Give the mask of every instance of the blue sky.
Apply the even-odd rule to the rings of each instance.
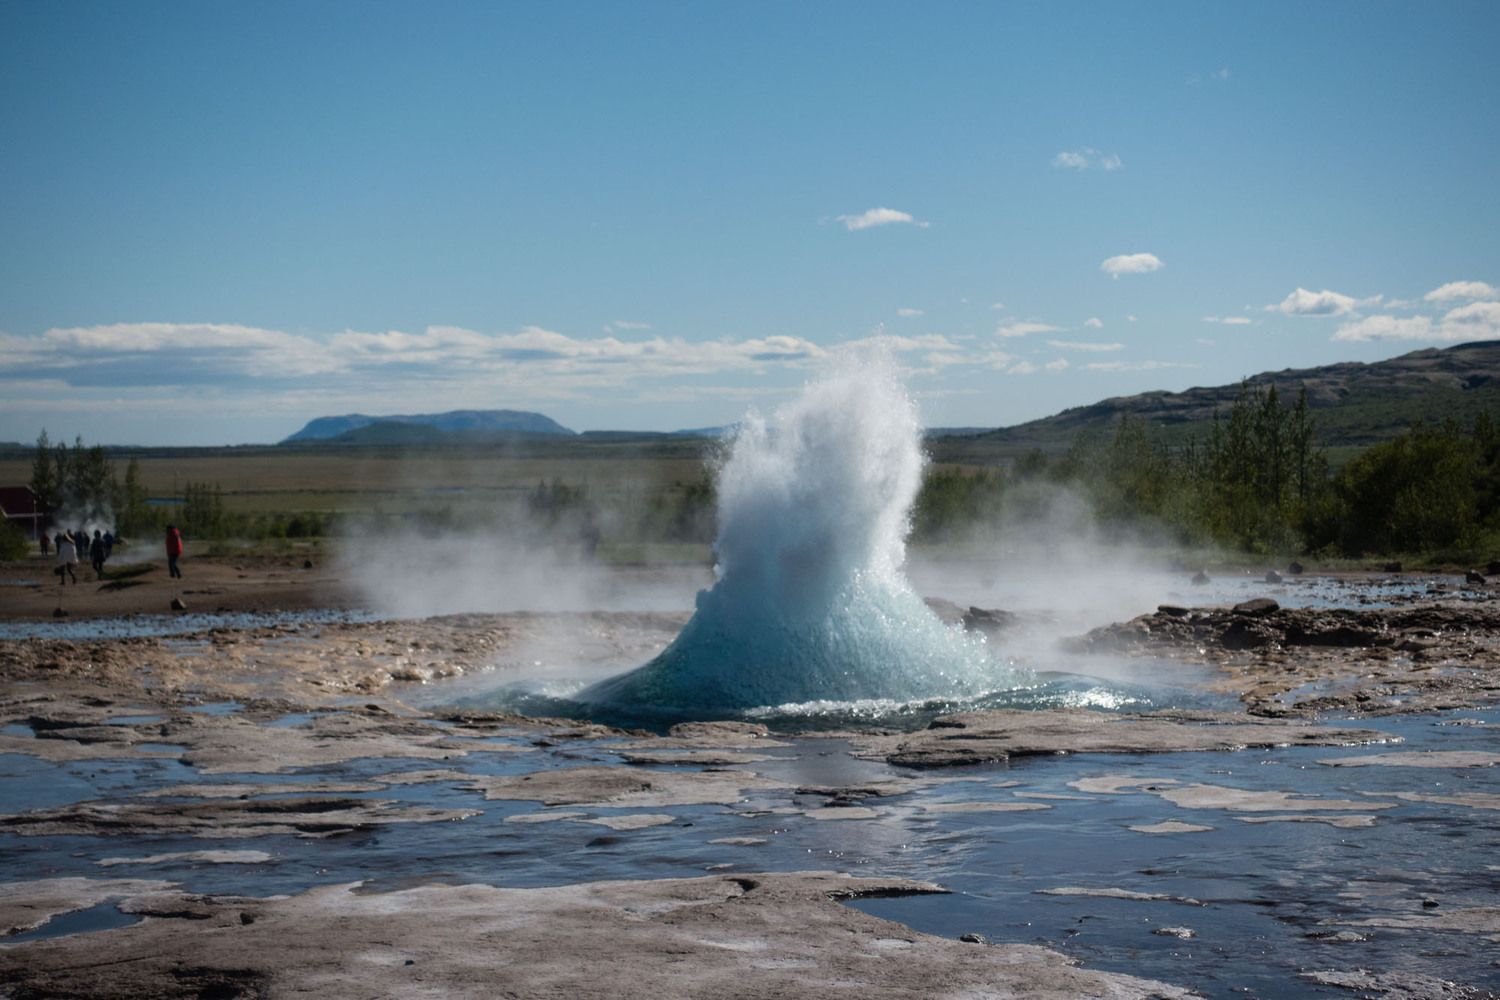
[[[1117,394],[1225,383],[1263,370],[1389,357],[1423,347],[1500,337],[1500,3],[745,3],[0,3],[0,440],[58,439],[151,444],[275,442],[318,415],[504,408],[539,410],[575,429],[672,429],[723,424],[787,398],[842,344],[888,337],[930,426],[1004,426]]]

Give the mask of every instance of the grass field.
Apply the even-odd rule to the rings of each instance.
[[[698,481],[704,472],[703,443],[685,447],[675,442],[651,448],[629,443],[604,443],[585,448],[544,446],[445,448],[408,452],[368,449],[183,449],[175,453],[152,450],[137,458],[142,481],[151,499],[178,496],[189,481],[220,487],[227,510],[244,513],[347,512],[379,510],[395,514],[439,504],[470,503],[520,495],[543,482],[586,488],[600,497],[657,491]],[[0,485],[25,484],[31,477],[30,457],[0,459]],[[128,453],[111,454],[118,478],[123,479]]]

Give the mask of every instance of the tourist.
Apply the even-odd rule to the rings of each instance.
[[[107,556],[106,547],[100,530],[96,529],[89,547],[89,552],[91,563],[96,574],[96,579],[102,579],[104,564]]]
[[[169,572],[171,578],[180,579],[182,575],[177,562],[183,551],[183,544],[181,535],[176,525],[168,524],[165,541]]]
[[[58,565],[56,571],[59,578],[60,585],[66,585],[67,580],[70,576],[76,586],[78,581],[73,568],[78,560],[76,547],[71,534],[64,532],[57,536],[56,540],[57,560]]]
[[[50,550],[50,537],[44,532],[42,532],[39,541],[40,551],[43,556],[48,555]]]

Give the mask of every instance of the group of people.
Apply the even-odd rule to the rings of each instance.
[[[56,550],[57,574],[61,585],[65,585],[69,579],[78,584],[74,566],[85,556],[89,558],[97,579],[102,579],[104,565],[112,552],[116,539],[112,532],[95,530],[91,540],[84,529],[59,531],[51,540]],[[170,578],[180,579],[182,574],[178,566],[178,559],[183,551],[183,539],[176,525],[167,525],[165,543]],[[43,535],[42,544],[43,555],[47,550],[47,537]]]
[[[70,577],[74,583],[78,583],[74,567],[82,557],[88,557],[98,579],[102,579],[104,565],[112,552],[115,541],[114,533],[95,529],[91,540],[84,528],[60,531],[53,539],[56,550],[57,574],[61,585],[65,585]]]

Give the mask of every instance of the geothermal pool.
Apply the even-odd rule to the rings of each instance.
[[[1036,756],[1001,766],[923,772],[850,757],[851,743],[826,737],[768,741],[739,762],[730,750],[714,765],[770,782],[723,803],[616,805],[488,801],[468,782],[603,766],[652,775],[701,776],[711,765],[670,763],[672,752],[641,750],[639,739],[538,739],[535,732],[456,741],[464,756],[353,761],[280,773],[205,773],[175,758],[49,763],[17,754],[0,755],[4,800],[53,811],[86,802],[214,802],[214,789],[268,808],[312,783],[355,789],[342,797],[468,815],[439,825],[394,822],[311,839],[291,834],[255,836],[0,834],[0,878],[5,882],[57,877],[167,879],[193,892],[265,896],[357,880],[374,893],[432,882],[530,887],[613,879],[678,878],[708,873],[826,869],[937,881],[950,895],[862,901],[855,906],[935,935],[1045,944],[1097,968],[1156,978],[1213,996],[1342,996],[1305,973],[1358,967],[1500,987],[1494,944],[1472,930],[1500,889],[1500,784],[1493,768],[1329,764],[1399,752],[1490,750],[1499,719],[1463,711],[1441,717],[1382,719],[1369,724],[1403,743],[1356,748],[1282,748],[1262,752]],[[31,938],[123,925],[136,920],[107,902],[31,931]],[[839,803],[834,788],[884,791]],[[311,716],[272,721],[307,727]]]

